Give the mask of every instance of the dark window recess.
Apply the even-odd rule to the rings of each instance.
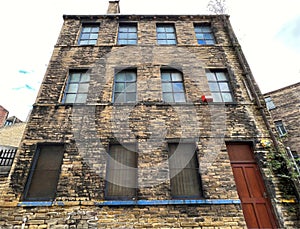
[[[168,144],[169,150],[169,163],[171,186],[171,194],[173,198],[199,198],[202,196],[201,187],[201,183],[199,171],[199,167],[196,153],[196,149],[195,144],[181,143],[175,143]]]
[[[63,157],[64,149],[64,145],[45,145],[43,146],[39,146],[36,152],[32,166],[26,186],[25,191],[24,200],[34,200],[36,201],[45,200],[43,201],[52,200],[55,198],[59,175]]]
[[[111,145],[110,147],[109,158],[107,166],[106,185],[105,195],[106,199],[120,199],[118,200],[127,199],[133,199],[136,197],[137,179],[137,157],[134,145],[130,144],[131,145]]]

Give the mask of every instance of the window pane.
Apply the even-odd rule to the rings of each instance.
[[[185,102],[185,98],[184,93],[174,93],[174,98],[175,102]]]
[[[159,33],[163,32],[164,33],[165,32],[165,28],[161,26],[157,26],[157,32]]]
[[[67,92],[70,93],[77,93],[78,89],[78,84],[69,84]]]
[[[137,38],[137,34],[133,33],[129,33],[128,35],[128,39],[136,39]]]
[[[207,43],[203,40],[198,40],[198,44],[202,44],[200,45],[205,44]]]
[[[126,96],[126,101],[129,102],[135,102],[136,100],[136,93],[127,93]]]
[[[224,102],[233,102],[232,96],[231,93],[222,93],[222,95]]]
[[[123,92],[125,89],[125,83],[115,83],[115,91],[118,92]]]
[[[80,73],[74,73],[70,75],[70,82],[79,82],[80,78]]]
[[[172,84],[170,83],[162,83],[162,91],[165,92],[172,92]]]
[[[122,45],[126,45],[128,43],[127,40],[118,40],[118,44]]]
[[[98,34],[91,34],[90,37],[90,39],[96,40],[98,38]]]
[[[222,98],[220,93],[212,93],[213,101],[214,102],[222,102]]]
[[[169,73],[163,73],[161,74],[162,78],[162,81],[171,81],[171,74]]]
[[[96,33],[99,31],[99,27],[93,27],[91,30],[91,32]]]
[[[214,40],[206,40],[206,44],[212,45],[215,44]]]
[[[136,74],[132,72],[127,72],[126,75],[126,81],[128,82],[132,82],[136,80]]]
[[[134,33],[137,32],[137,28],[135,26],[131,26],[129,27],[128,28],[128,32]]]
[[[114,101],[120,103],[124,102],[125,100],[125,93],[115,93]]]
[[[202,29],[203,32],[211,32],[211,28],[208,26],[203,26]]]
[[[204,34],[204,38],[207,40],[209,40],[213,38],[212,34],[208,33],[206,34]]]
[[[224,72],[218,72],[216,73],[217,79],[217,80],[222,81],[227,81],[227,80],[226,76]]]
[[[74,103],[75,102],[76,94],[67,94],[66,96],[65,103]]]
[[[176,44],[176,40],[167,40],[167,44],[174,45]]]
[[[125,74],[126,73],[118,73],[116,76],[116,77],[115,81],[120,82],[125,82],[126,79]]]
[[[181,73],[175,73],[177,72],[173,73],[172,74],[172,81],[182,81],[182,77]]]
[[[175,34],[171,33],[167,34],[166,35],[167,39],[175,39]]]
[[[97,41],[95,40],[89,40],[88,43],[89,44],[95,45]]]
[[[89,27],[83,27],[82,32],[85,33],[92,31],[91,30],[91,28]]]
[[[158,40],[158,44],[165,45],[167,44],[167,40]]]
[[[209,87],[212,92],[215,91],[219,91],[218,83],[211,83],[210,81],[209,86]]]
[[[165,27],[166,31],[166,32],[170,33],[171,32],[175,32],[174,27],[172,26],[167,26]]]
[[[135,40],[127,40],[127,44],[133,44],[131,45],[137,44],[137,41]]]
[[[80,83],[78,92],[81,93],[87,93],[88,92],[89,84],[88,84],[84,83],[86,84],[81,84]]]
[[[176,92],[183,92],[184,91],[183,84],[181,83],[173,83],[173,91]]]
[[[199,39],[204,39],[204,35],[202,34],[196,34],[196,38]]]
[[[208,72],[207,71],[206,75],[208,79],[208,81],[216,81],[216,78],[214,73]]]
[[[157,33],[157,37],[160,41],[161,40],[167,39],[167,35],[164,33],[159,33],[158,35]]]
[[[127,37],[127,33],[119,33],[119,39],[126,39]]]
[[[223,82],[225,83],[219,83],[220,90],[224,92],[227,91],[227,92],[230,91],[228,84],[229,83]]]
[[[81,74],[81,78],[80,82],[89,82],[90,80],[90,75],[85,73],[83,74]]]
[[[89,39],[89,34],[82,34],[81,37],[82,41],[83,40]]]
[[[119,32],[122,33],[123,33],[126,32],[124,33],[128,32],[128,28],[124,26],[120,26],[119,28]]]
[[[126,86],[126,92],[136,92],[136,83],[134,82],[132,83],[127,83]]]
[[[77,94],[76,99],[76,101],[74,102],[79,103],[85,103],[87,98],[87,94]]]
[[[174,102],[173,95],[172,93],[163,93],[163,101],[168,102]]]

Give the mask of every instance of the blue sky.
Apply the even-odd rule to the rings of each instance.
[[[106,14],[108,0],[25,0],[11,0],[1,5],[0,14],[2,34],[0,38],[1,48],[0,56],[2,61],[2,81],[0,85],[0,104],[10,111],[10,116],[14,115],[21,119],[25,120],[34,102],[44,75],[63,22],[62,14]],[[231,22],[256,80],[263,93],[277,89],[300,81],[300,0],[278,0],[274,1],[268,0],[227,0],[227,7]],[[165,0],[120,0],[121,13],[126,14],[208,14],[207,7],[209,0],[187,0],[183,1]]]

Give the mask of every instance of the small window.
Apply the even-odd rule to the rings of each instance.
[[[109,158],[107,166],[106,175],[106,184],[105,195],[106,199],[132,199],[136,197],[137,185],[137,155],[135,151],[135,145],[131,144],[121,145],[116,144],[110,145],[109,152]]]
[[[157,40],[158,44],[163,45],[174,45],[177,43],[176,38],[175,28],[174,25],[170,24],[157,24]]]
[[[17,150],[17,148],[13,147],[1,147],[0,145],[0,176],[6,176],[8,175],[10,170],[13,163],[14,158]]]
[[[195,144],[181,143],[168,143],[169,153],[169,163],[171,186],[171,194],[173,198],[198,198],[202,196],[200,179],[199,168],[196,152]]]
[[[209,86],[213,99],[214,102],[233,102],[233,98],[228,79],[228,74],[223,71],[207,71],[206,74],[208,81]]]
[[[65,92],[64,94],[63,103],[69,104],[70,103],[85,103],[87,99],[89,86],[90,76],[85,69],[82,71],[74,71],[70,72],[68,82],[66,86]]]
[[[59,175],[63,157],[64,149],[64,145],[47,145],[43,146],[39,146],[34,157],[33,165],[29,173],[29,177],[26,186],[25,190],[24,199],[28,201],[33,200],[38,201],[43,200],[47,201],[48,200],[53,200],[55,197],[58,180]]]
[[[79,45],[95,45],[97,42],[99,29],[99,25],[97,24],[83,24],[79,40]]]
[[[275,121],[275,125],[280,137],[282,137],[286,135],[287,133],[287,131],[282,121],[280,119],[279,121]]]
[[[136,71],[134,70],[123,70],[115,75],[114,84],[114,95],[113,99],[115,103],[123,103],[136,102],[136,75]]]
[[[271,98],[272,97],[266,97],[265,100],[268,111],[269,110],[275,109],[276,107],[274,103]]]
[[[198,43],[198,44],[205,45],[214,45],[216,43],[215,40],[213,33],[210,26],[199,25],[195,25],[195,32]]]
[[[136,45],[137,43],[137,28],[136,24],[121,24],[119,25],[118,40],[118,44],[123,45]]]
[[[182,72],[177,71],[167,70],[162,70],[161,73],[162,87],[163,97],[163,101],[166,102],[174,103],[179,102],[186,102],[184,85],[183,82],[183,77],[181,73]]]

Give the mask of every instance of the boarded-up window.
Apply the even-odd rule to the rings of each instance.
[[[106,199],[131,199],[136,196],[137,180],[137,156],[135,151],[135,147],[133,144],[129,145],[119,145],[115,144],[110,146],[109,153],[109,158],[107,166],[106,185],[106,194],[105,192]]]
[[[54,200],[55,196],[58,180],[59,175],[63,157],[64,147],[63,145],[43,145],[38,147],[31,170],[30,171],[29,178],[26,186],[24,198],[26,200]]]
[[[183,143],[171,143],[167,146],[169,146],[169,164],[171,184],[171,194],[173,198],[198,198],[202,196],[201,190],[199,168],[197,157],[195,152],[196,150],[195,144]]]

